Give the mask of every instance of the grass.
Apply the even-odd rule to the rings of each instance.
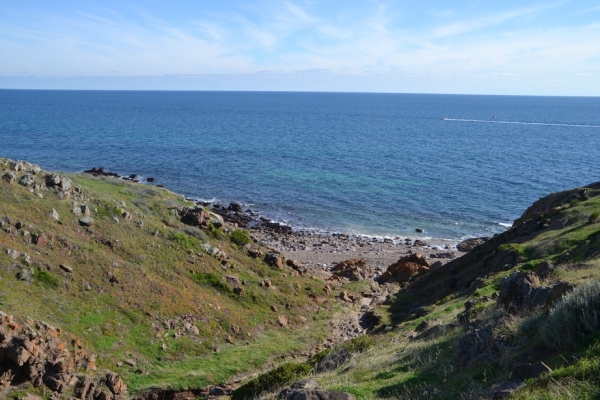
[[[49,272],[40,269],[36,269],[33,275],[35,282],[39,284],[48,288],[57,288],[59,284],[60,280],[55,276]]]
[[[213,226],[206,230],[184,226],[180,223],[176,208],[190,204],[167,190],[115,180],[69,174],[76,186],[82,187],[85,197],[60,201],[52,192],[44,192],[43,199],[15,184],[0,181],[1,214],[34,226],[36,233],[43,232],[54,237],[44,249],[25,242],[20,237],[0,232],[0,245],[33,256],[34,284],[18,281],[8,267],[0,269],[0,310],[45,321],[61,328],[66,336],[81,338],[86,351],[98,355],[98,368],[112,370],[122,375],[133,394],[152,386],[196,387],[213,382],[223,382],[233,375],[276,364],[275,360],[292,352],[308,350],[326,337],[328,320],[337,310],[335,302],[320,304],[318,311],[308,293],[323,293],[324,282],[300,276],[284,276],[259,260],[251,259]],[[80,227],[72,211],[72,201],[90,205],[95,223],[89,231]],[[231,257],[234,269],[224,270],[220,261],[200,251],[203,242],[219,247]],[[199,335],[185,333],[180,322],[170,329],[165,328],[164,321],[177,321],[182,315],[191,315]],[[233,295],[225,282],[225,275],[234,275],[247,282],[243,296]],[[143,375],[126,365],[116,365],[125,358],[134,358]],[[14,263],[3,250],[0,254],[0,268]],[[277,321],[278,315],[285,315],[290,324],[288,329],[282,328]],[[123,210],[129,212],[134,219],[113,221]],[[310,312],[314,317],[305,328],[299,317]],[[269,278],[276,289],[259,287],[258,282]],[[47,216],[53,208],[61,215],[59,223]],[[60,263],[74,268],[70,275],[59,268]],[[197,257],[190,262],[189,250],[193,250]],[[276,306],[280,311],[274,314],[270,306]]]
[[[235,230],[231,233],[230,238],[231,242],[241,247],[251,242],[252,242],[252,238],[250,236],[249,232],[246,230]]]

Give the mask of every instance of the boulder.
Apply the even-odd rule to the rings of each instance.
[[[85,216],[79,219],[79,224],[86,227],[92,226],[94,223],[94,219],[88,216]]]
[[[283,262],[279,254],[275,253],[269,253],[265,256],[264,260],[269,266],[276,267],[279,269],[283,269]]]
[[[22,186],[28,187],[34,184],[34,179],[33,175],[28,174],[24,174],[19,180],[19,184]]]
[[[464,334],[459,341],[458,356],[459,362],[464,366],[468,365],[475,359],[484,355],[489,355],[493,346],[494,341],[494,337],[492,329],[488,327],[481,329],[474,329]]]
[[[498,305],[507,311],[513,313],[522,309],[525,299],[533,290],[533,288],[539,285],[539,278],[534,272],[526,271],[519,271],[501,280],[500,285],[500,292],[497,301]]]
[[[426,259],[421,254],[417,253],[400,258],[396,263],[389,266],[386,272],[381,275],[378,279],[379,283],[392,282],[401,282],[406,281],[416,275],[428,273],[430,270],[430,266]]]
[[[45,233],[41,233],[38,235],[34,235],[33,240],[34,244],[35,244],[39,247],[43,247],[47,245],[48,239],[46,234]]]
[[[69,178],[55,174],[51,174],[46,177],[46,186],[51,190],[57,194],[60,199],[64,199],[69,198],[73,191],[72,182]]]
[[[118,374],[111,372],[106,375],[106,385],[114,395],[118,396],[123,394],[127,392],[127,387],[123,381]]]
[[[374,270],[370,268],[365,260],[350,259],[339,263],[334,266],[330,271],[335,275],[346,278],[352,281],[355,281],[371,279],[374,273]]]
[[[475,248],[476,247],[486,242],[489,238],[490,237],[481,237],[479,238],[473,238],[467,239],[461,242],[457,245],[457,250],[463,252],[469,252]]]
[[[181,222],[188,225],[199,227],[204,227],[208,226],[208,216],[203,207],[199,207],[192,209],[185,207],[180,211]]]
[[[3,179],[10,183],[14,183],[16,179],[16,175],[12,172],[8,172],[3,175]]]
[[[242,206],[238,203],[232,202],[231,204],[230,202],[228,209],[229,211],[238,212],[243,212],[243,210]]]
[[[239,287],[241,284],[241,280],[236,276],[230,275],[225,277],[227,284],[232,287]]]
[[[554,284],[546,286],[535,287],[525,299],[523,303],[522,310],[527,311],[542,310],[550,308],[554,303],[564,295],[574,289],[574,287],[570,282],[561,281]]]
[[[565,294],[573,290],[574,286],[568,282],[562,281],[546,286],[539,286],[539,278],[536,273],[528,271],[521,271],[513,274],[504,279],[500,283],[500,292],[497,301],[498,305],[510,313],[527,312],[546,309],[550,307]]]

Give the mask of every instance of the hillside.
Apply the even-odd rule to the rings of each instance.
[[[25,393],[47,397],[176,399],[193,398],[274,398],[296,380],[313,379],[280,394],[285,398],[377,399],[594,398],[600,397],[600,316],[600,182],[538,199],[504,234],[464,242],[458,247],[467,253],[446,263],[417,254],[429,250],[416,243],[385,271],[375,272],[359,259],[343,263],[328,271],[286,259],[284,255],[251,239],[239,215],[197,205],[163,188],[100,174],[55,174],[28,163],[0,159],[0,312],[0,368],[0,386],[8,398],[24,398]],[[35,372],[28,351],[43,361]],[[275,236],[288,228],[264,225]],[[82,387],[96,389],[85,397]]]
[[[103,375],[108,370],[119,374],[128,387],[128,396],[144,394],[146,390],[194,388],[234,381],[236,375],[280,364],[287,357],[307,357],[338,339],[331,338],[332,321],[348,312],[344,302],[336,299],[340,291],[336,282],[327,283],[309,268],[298,271],[286,265],[284,257],[252,241],[246,231],[239,230],[208,209],[204,209],[165,189],[107,176],[56,174],[44,171],[34,164],[0,159],[0,283],[0,309],[25,327],[25,320],[41,321],[61,330],[60,338],[66,343],[78,342],[95,362],[95,368],[88,368],[90,376]],[[28,390],[49,394],[47,386],[30,389],[18,385],[7,392],[13,398]],[[360,283],[344,287],[350,294],[370,286]],[[202,226],[192,226],[194,216]],[[72,374],[86,370],[74,368]]]

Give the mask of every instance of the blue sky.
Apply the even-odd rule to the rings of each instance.
[[[16,1],[0,0],[0,88],[230,90],[273,90],[556,95],[600,96],[600,5],[597,1],[564,1],[548,2],[518,1],[332,1],[186,1],[182,0],[160,1]]]

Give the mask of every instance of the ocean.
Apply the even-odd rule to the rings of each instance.
[[[236,201],[270,219],[284,222],[298,229],[382,236],[440,238],[456,241],[469,237],[487,236],[502,232],[534,201],[544,195],[600,180],[600,98],[400,94],[268,92],[67,91],[0,90],[0,156],[33,162],[48,170],[79,172],[96,166],[125,175],[156,178],[156,183],[192,198],[224,204]],[[426,230],[417,236],[417,227]]]

